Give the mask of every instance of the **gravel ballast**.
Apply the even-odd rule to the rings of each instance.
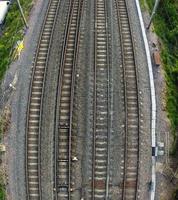
[[[16,200],[26,199],[25,188],[25,128],[28,91],[31,73],[31,68],[40,31],[41,25],[43,21],[48,1],[38,0],[32,11],[29,23],[30,27],[25,37],[25,49],[18,61],[13,64],[7,73],[5,84],[8,85],[13,80],[14,74],[17,74],[18,80],[15,91],[11,93],[12,117],[11,129],[9,134],[7,143],[8,147],[8,163],[9,185],[8,187],[9,199]],[[75,105],[74,112],[77,136],[77,145],[76,149],[78,161],[74,175],[76,178],[76,200],[84,196],[89,200],[89,195],[88,191],[90,187],[91,166],[90,159],[91,154],[92,130],[91,123],[92,113],[91,109],[93,105],[92,96],[93,91],[94,29],[94,19],[93,15],[94,5],[94,1],[88,1],[86,0],[84,4],[84,11],[81,24],[81,33],[79,53],[77,64],[77,72],[75,94]],[[42,130],[43,134],[41,138],[41,170],[42,198],[45,200],[52,199],[53,195],[53,164],[54,126],[55,106],[57,82],[62,45],[66,13],[65,7],[68,1],[61,1],[60,8],[53,38],[48,66],[44,96],[42,122],[43,126]],[[122,84],[121,76],[122,72],[121,66],[121,51],[116,9],[114,0],[112,0],[108,7],[110,35],[110,53],[111,67],[110,71],[111,111],[111,119],[112,123],[110,141],[111,146],[110,171],[110,183],[111,187],[110,191],[111,199],[118,199],[118,195],[121,191],[120,183],[122,182],[121,167],[123,159],[122,155],[124,131],[123,127],[124,119],[124,112]],[[148,183],[151,179],[151,143],[150,120],[151,113],[150,92],[148,72],[146,56],[135,2],[127,0],[135,51],[135,58],[138,69],[139,95],[141,119],[140,144],[139,183],[139,200],[149,199]]]

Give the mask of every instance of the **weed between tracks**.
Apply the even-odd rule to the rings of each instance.
[[[23,30],[24,26],[16,1],[12,1],[15,2],[11,5],[5,21],[4,28],[0,37],[0,79],[1,81],[3,77],[5,73],[5,72],[9,65],[12,60],[12,50],[18,40],[22,40],[25,31]],[[28,17],[28,16],[33,4],[33,0],[20,0],[22,6],[26,17]]]

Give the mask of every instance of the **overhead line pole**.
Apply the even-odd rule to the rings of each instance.
[[[156,12],[159,5],[160,0],[155,0],[155,4],[153,9],[149,23],[147,27],[147,29],[149,29],[152,22],[154,16]]]
[[[26,27],[27,29],[28,27],[28,26],[24,13],[19,0],[16,0],[20,11],[22,17],[25,25]]]

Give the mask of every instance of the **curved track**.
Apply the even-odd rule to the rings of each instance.
[[[28,107],[26,125],[26,176],[27,200],[37,200],[41,199],[40,171],[40,129],[41,113],[41,109],[43,98],[43,91],[46,72],[49,51],[55,23],[56,19],[57,12],[59,7],[59,0],[51,0],[48,5],[47,12],[41,31],[40,37],[38,45],[34,64],[33,69],[28,102]]]
[[[75,80],[76,72],[75,74],[76,67],[76,63],[78,51],[79,41],[80,31],[79,33],[80,22],[83,5],[83,0],[72,0],[70,2],[66,28],[62,54],[61,61],[59,79],[59,86],[57,94],[57,99],[56,106],[57,104],[56,123],[55,146],[55,186],[56,192],[55,199],[63,199],[70,200],[72,195],[71,193],[74,189],[72,183],[74,180],[72,182],[72,162],[74,162],[74,156],[72,151],[74,143],[73,138],[72,132],[72,128],[74,93]]]
[[[108,21],[107,4],[107,0],[96,0],[95,7],[95,45],[94,43],[95,51],[94,74],[94,97],[93,103],[94,101],[93,108],[93,149],[92,164],[93,162],[92,171],[92,199],[108,199],[109,195],[109,162],[110,156],[109,156],[110,126],[110,72],[109,53],[109,49],[108,45],[109,41]]]
[[[140,117],[139,110],[138,84],[137,67],[135,62],[134,53],[134,48],[128,13],[127,9],[127,5],[125,0],[116,0],[116,7],[118,14],[118,20],[120,33],[120,37],[122,53],[123,80],[124,86],[124,94],[125,116],[125,142],[124,151],[123,174],[122,194],[121,195],[123,200],[133,200],[137,199],[138,195],[138,179],[139,157],[139,115]]]

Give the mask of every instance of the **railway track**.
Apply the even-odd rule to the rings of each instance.
[[[109,51],[109,34],[107,22],[108,21],[107,4],[107,0],[95,0],[95,42],[94,46],[95,50],[94,73],[94,90],[93,99],[94,97],[93,104],[93,147],[92,164],[93,162],[92,171],[92,186],[91,199],[108,199],[109,195],[109,163],[110,155],[109,157],[110,123],[110,74]]]
[[[122,168],[123,170],[123,176],[122,191],[121,198],[124,200],[134,200],[138,198],[138,183],[139,149],[139,107],[139,100],[138,96],[139,92],[138,88],[137,69],[134,56],[134,46],[132,38],[132,33],[131,31],[129,18],[127,8],[127,4],[125,0],[115,0],[116,4],[116,8],[118,13],[118,20],[120,33],[120,37],[122,53],[123,80],[124,87],[123,88],[124,92],[125,118],[125,145],[123,150],[124,154],[124,160]]]
[[[69,3],[69,9],[62,53],[60,66],[59,81],[56,104],[56,111],[54,159],[54,187],[55,199],[71,199],[74,188],[74,178],[72,175],[72,164],[75,160],[73,149],[72,123],[73,115],[73,107],[75,79],[75,73],[79,42],[80,32],[80,23],[84,0],[71,0]],[[91,199],[109,199],[109,183],[110,179],[109,175],[110,147],[110,128],[111,124],[110,109],[110,69],[109,46],[109,38],[107,4],[107,0],[96,0],[94,13],[95,21],[95,54],[94,63],[93,124],[93,141],[92,164],[91,191]],[[122,54],[122,58],[125,108],[125,139],[123,168],[122,199],[127,200],[137,199],[139,150],[139,106],[138,91],[137,70],[134,57],[134,49],[126,4],[125,0],[115,0],[118,16]],[[29,95],[27,116],[26,135],[26,171],[27,193],[27,200],[41,199],[40,172],[40,149],[41,109],[43,98],[43,91],[49,52],[57,13],[59,6],[59,0],[51,0],[49,4],[46,16],[41,33],[35,59]]]
[[[51,0],[48,5],[47,12],[41,31],[40,37],[36,53],[35,62],[34,62],[32,75],[30,88],[28,102],[27,118],[26,123],[26,176],[27,200],[37,200],[41,199],[40,171],[40,130],[41,126],[40,122],[41,118],[41,109],[43,98],[43,91],[47,65],[50,46],[57,13],[59,6],[59,0]]]
[[[56,122],[55,145],[55,181],[55,189],[56,193],[55,195],[55,199],[63,199],[70,200],[72,197],[72,191],[75,189],[73,184],[74,178],[72,175],[72,164],[75,159],[73,148],[75,141],[73,140],[72,129],[74,94],[76,64],[78,52],[80,32],[79,33],[81,15],[83,7],[83,0],[74,0],[70,1],[68,17],[67,18],[67,23],[61,59],[60,67],[59,82],[59,86],[57,94],[57,99],[56,106],[57,104],[56,115]]]

